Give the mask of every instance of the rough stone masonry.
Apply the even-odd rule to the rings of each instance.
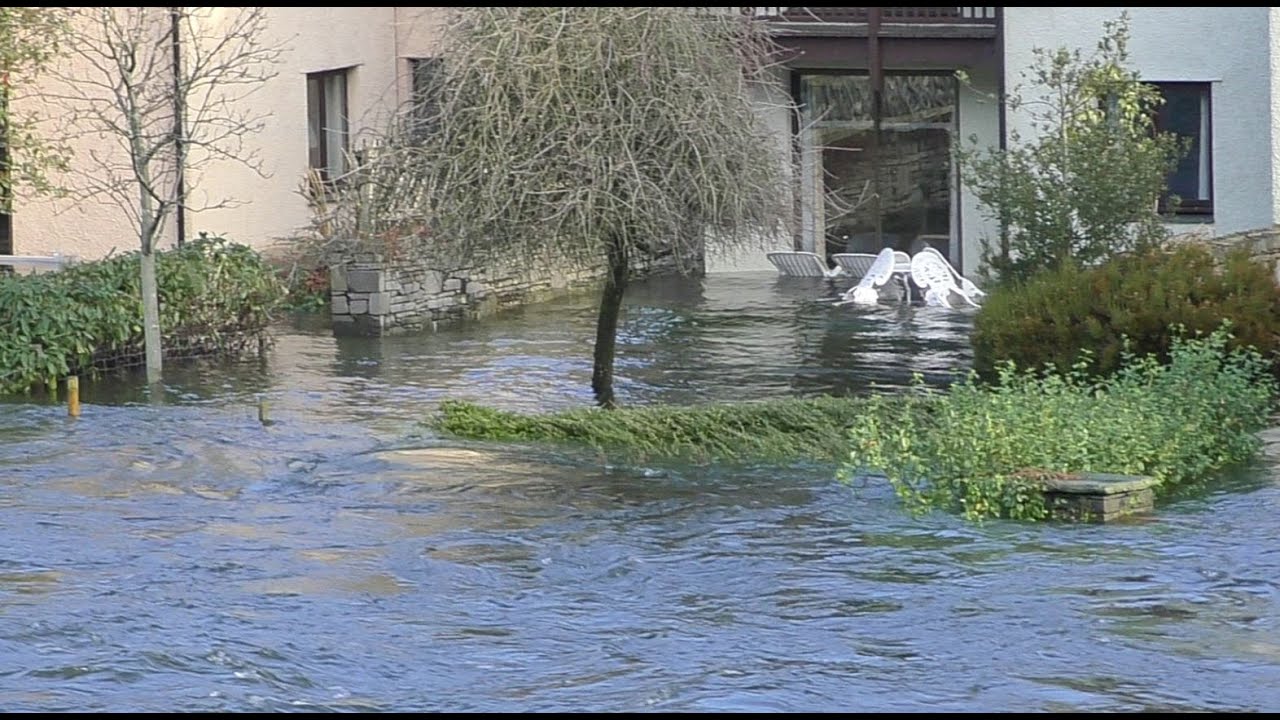
[[[559,267],[537,268],[497,267],[486,270],[460,271],[447,275],[409,259],[387,260],[371,253],[359,253],[332,264],[330,272],[332,319],[335,333],[351,335],[382,335],[437,328],[444,324],[483,316],[498,310],[547,299],[559,294],[596,285],[604,275],[603,267]],[[674,262],[666,259],[634,262],[632,276],[643,276],[674,269]]]

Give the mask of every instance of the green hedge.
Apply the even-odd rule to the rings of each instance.
[[[1104,472],[1153,476],[1165,486],[1204,480],[1222,467],[1249,459],[1258,449],[1257,431],[1268,424],[1277,386],[1260,355],[1250,350],[1228,350],[1228,334],[1221,329],[1206,338],[1174,339],[1167,364],[1153,355],[1123,358],[1120,369],[1105,380],[1092,379],[1085,360],[1066,374],[1017,372],[1010,364],[1002,366],[995,384],[983,385],[972,378],[928,399],[895,404],[876,400],[858,418],[850,432],[852,450],[842,471],[845,478],[873,472],[885,475],[908,506],[919,511],[935,509],[958,510],[972,518],[996,516],[1038,520],[1047,516],[1039,479],[1050,473]],[[927,404],[926,413],[914,412],[916,402]]]
[[[0,335],[0,393],[22,393],[68,375],[139,362],[142,345],[142,317],[138,252],[80,264],[58,272],[0,277],[0,315],[5,329]],[[283,287],[274,270],[252,249],[217,238],[201,237],[180,249],[157,253],[157,273],[161,311],[161,325],[167,355],[190,356],[237,352],[264,330],[283,296]]]
[[[1220,266],[1205,246],[1187,245],[1171,250],[1115,259],[1095,268],[1065,267],[1038,275],[1027,281],[993,289],[976,318],[973,337],[976,370],[989,378],[999,363],[1012,360],[1020,368],[1073,367],[1087,350],[1091,353],[1089,371],[1104,375],[1117,369],[1127,340],[1136,355],[1152,354],[1167,360],[1178,327],[1194,333],[1211,333],[1225,320],[1233,323],[1233,347],[1255,347],[1273,365],[1280,349],[1280,294],[1271,265],[1251,260],[1245,251],[1232,252]]]
[[[586,408],[529,416],[458,401],[442,402],[440,416],[432,423],[435,429],[454,436],[480,440],[556,442],[583,445],[631,459],[668,458],[695,460],[792,460],[800,458],[834,462],[844,457],[847,447],[847,430],[868,404],[867,399],[820,397],[698,406],[662,406],[613,409]]]

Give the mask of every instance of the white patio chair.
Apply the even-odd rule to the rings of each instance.
[[[838,253],[831,256],[833,261],[848,275],[857,280],[865,276],[872,266],[876,259],[877,255],[866,253]]]
[[[767,257],[782,275],[805,277],[823,277],[832,278],[842,275],[843,271],[839,267],[832,269],[816,253],[799,251],[778,251],[767,253]]]
[[[897,273],[896,259],[893,249],[886,248],[877,255],[875,260],[859,282],[843,294],[842,300],[836,304],[851,302],[858,304],[876,304],[880,298],[878,288],[890,282]]]
[[[977,302],[961,289],[957,283],[950,266],[940,254],[935,252],[921,251],[911,258],[911,277],[925,292],[924,299],[926,305],[952,308],[951,299],[952,295],[957,295],[971,305],[978,306]]]
[[[971,281],[961,275],[941,252],[932,247],[926,247],[920,252],[926,252],[934,254],[944,263],[951,273],[957,284],[961,292],[965,295],[972,301],[986,296],[986,293],[979,288]]]

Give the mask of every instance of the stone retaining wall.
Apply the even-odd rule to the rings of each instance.
[[[451,322],[481,317],[495,311],[547,299],[563,293],[596,286],[603,278],[603,267],[563,267],[538,270],[506,268],[462,271],[447,275],[407,259],[386,261],[373,254],[364,253],[331,265],[331,312],[335,334],[381,335],[437,328]],[[633,277],[674,271],[674,261],[665,260],[637,262],[632,272]]]
[[[1268,228],[1262,228],[1215,237],[1209,237],[1195,233],[1187,234],[1186,239],[1205,242],[1220,259],[1229,251],[1241,247],[1246,248],[1254,259],[1277,262],[1277,282],[1280,282],[1280,225]]]

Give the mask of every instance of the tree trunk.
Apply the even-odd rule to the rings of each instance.
[[[609,269],[602,295],[598,316],[596,338],[594,350],[592,386],[597,402],[604,408],[616,408],[613,381],[617,330],[622,300],[628,278],[628,256],[620,240],[610,240],[608,251]]]
[[[143,252],[141,256],[141,290],[143,305],[143,319],[146,374],[148,384],[156,384],[161,380],[162,366],[162,353],[156,270],[156,257],[153,250]]]

